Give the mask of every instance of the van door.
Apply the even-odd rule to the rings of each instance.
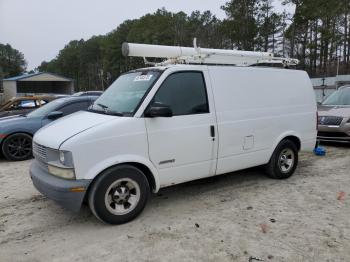
[[[215,174],[217,155],[217,145],[216,118],[210,83],[208,80],[207,72],[197,71],[183,71],[170,74],[161,85],[149,105],[150,106],[155,103],[160,103],[169,106],[173,113],[173,117],[164,117],[146,118],[146,126],[148,135],[149,149],[149,156],[154,165],[158,168],[160,176],[160,182],[162,187],[192,180],[213,175]]]

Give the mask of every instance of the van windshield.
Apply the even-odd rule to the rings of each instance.
[[[123,116],[132,116],[135,112],[145,96],[156,81],[159,77],[162,71],[148,70],[146,71],[141,71],[133,72],[122,75],[99,97],[95,102],[90,109],[90,111],[114,115]]]
[[[322,105],[333,105],[337,106],[342,105],[350,106],[350,87],[346,87],[338,90],[333,93],[322,102]]]

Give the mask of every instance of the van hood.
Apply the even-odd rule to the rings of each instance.
[[[35,134],[34,138],[34,142],[47,147],[54,149],[59,149],[60,145],[67,140],[72,137],[82,132],[102,123],[113,120],[119,117],[107,115],[84,111],[80,111],[53,122],[41,129]]]

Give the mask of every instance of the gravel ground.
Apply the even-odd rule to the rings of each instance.
[[[16,163],[0,160],[0,261],[177,261],[248,261],[250,256],[260,257],[268,261],[350,261],[350,164],[350,147],[327,146],[327,157],[317,157],[311,154],[301,154],[299,167],[294,177],[283,181],[271,180],[262,175],[259,169],[252,169],[184,184],[164,189],[153,197],[140,217],[130,223],[119,226],[111,226],[103,224],[96,220],[87,207],[83,207],[79,214],[70,213],[39,194],[32,186],[28,173],[30,161]]]

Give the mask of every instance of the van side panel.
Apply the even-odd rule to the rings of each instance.
[[[217,174],[233,171],[259,165],[266,164],[278,143],[286,136],[294,136],[299,138],[302,150],[312,150],[316,140],[316,102],[310,79],[304,71],[291,70],[247,67],[216,67],[208,67],[212,85],[217,114],[219,141]]]

